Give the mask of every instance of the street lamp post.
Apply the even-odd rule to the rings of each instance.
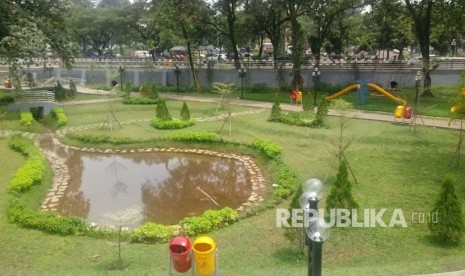
[[[456,56],[456,47],[457,43],[455,39],[453,39],[451,43],[452,53],[452,57],[454,57],[454,53]]]
[[[328,237],[329,233],[328,229],[324,229],[325,227],[324,221],[318,217],[318,203],[322,197],[324,185],[319,179],[311,178],[306,181],[303,186],[303,192],[300,198],[300,205],[303,210],[307,214],[305,222],[306,230],[306,243],[308,247],[308,276],[321,276],[322,248],[322,242]]]
[[[314,87],[314,106],[317,106],[317,92],[319,81],[319,79],[321,72],[318,67],[315,67],[314,71],[312,72]]]
[[[238,71],[239,76],[241,79],[241,94],[240,98],[243,99],[244,99],[244,94],[243,96],[244,90],[244,79],[246,76],[247,72],[247,68],[241,67]]]
[[[177,65],[176,64],[174,71],[174,72],[176,76],[176,82],[177,92],[179,92],[179,77],[181,73],[181,71]]]
[[[123,64],[120,64],[118,68],[119,73],[120,77],[120,90],[123,91],[123,75],[125,71],[125,68]]]

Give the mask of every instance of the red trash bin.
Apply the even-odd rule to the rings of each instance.
[[[403,116],[404,116],[404,119],[411,119],[412,113],[412,107],[410,106],[406,106]]]
[[[183,273],[188,271],[191,267],[191,244],[188,238],[184,237],[176,237],[171,240],[169,247],[169,251],[174,269],[178,272]]]

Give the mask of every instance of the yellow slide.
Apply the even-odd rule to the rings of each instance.
[[[329,101],[339,97],[353,90],[359,89],[360,85],[358,84],[353,84],[336,93],[329,96],[325,97],[326,98],[324,99]]]
[[[381,94],[385,96],[391,100],[403,106],[405,106],[407,105],[407,101],[404,100],[397,97],[396,97],[387,91],[380,87],[374,84],[370,83],[369,83],[366,85],[370,88],[375,90]]]

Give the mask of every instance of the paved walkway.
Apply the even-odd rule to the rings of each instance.
[[[425,116],[418,116],[416,122],[417,126],[423,125],[428,126],[442,128],[460,129],[460,121],[454,121],[449,125],[450,120],[448,118],[444,118]],[[358,119],[386,121],[395,122],[394,111],[392,113],[363,111],[359,110],[351,110],[348,115]],[[211,102],[218,102],[217,98],[196,97],[177,94],[160,94],[163,98],[170,99],[190,101]],[[271,109],[273,104],[273,103],[245,100],[235,99],[230,103],[237,105]],[[302,106],[281,103],[280,106],[283,111],[302,111]],[[329,110],[329,115],[337,115],[333,110]],[[411,120],[405,120],[404,123],[411,123]],[[397,119],[397,122],[402,122],[402,119]]]

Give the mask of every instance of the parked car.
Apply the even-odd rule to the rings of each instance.
[[[227,61],[227,56],[224,54],[215,54],[210,56],[209,55],[208,60],[213,61]]]

